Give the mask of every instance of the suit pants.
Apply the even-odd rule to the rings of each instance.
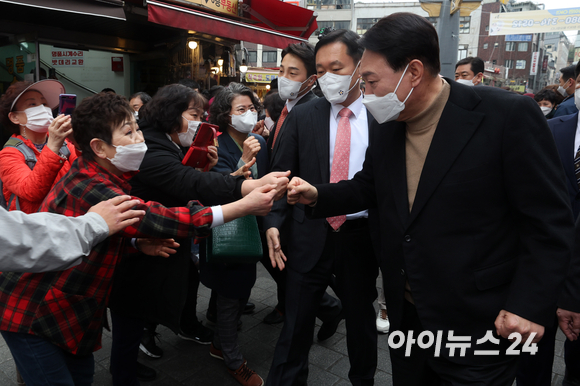
[[[493,363],[481,364],[476,359],[470,364],[460,364],[443,357],[434,357],[434,348],[428,349],[421,349],[416,344],[412,346],[410,356],[405,355],[406,345],[396,349],[389,348],[392,366],[393,384],[395,386],[512,386],[518,367],[519,356],[508,357],[504,355],[498,357]],[[400,330],[408,337],[408,331],[413,331],[415,336],[419,335],[423,330],[414,305],[409,302],[405,301],[401,326]]]
[[[555,341],[558,325],[557,317],[555,316],[554,325],[545,327],[545,331],[543,337],[537,344],[538,351],[533,355],[526,353],[522,353],[521,356],[516,379],[518,386],[550,386],[552,382],[552,368],[554,359]]]
[[[331,283],[333,272],[336,276],[336,291],[342,303],[346,321],[347,345],[351,367],[348,377],[354,385],[373,385],[377,362],[377,334],[375,322],[375,311],[373,303],[377,296],[375,283],[378,272],[377,261],[373,250],[368,225],[358,229],[338,232],[328,231],[324,250],[316,265],[309,272],[301,273],[288,266],[286,311],[284,325],[274,353],[273,361],[266,384],[273,386],[306,385],[308,376],[308,353],[313,340],[316,313],[327,287]],[[300,259],[300,256],[289,256],[288,259]]]

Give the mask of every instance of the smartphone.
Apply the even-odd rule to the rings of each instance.
[[[71,115],[73,112],[76,106],[76,100],[77,96],[73,94],[60,94],[59,97],[59,105],[58,114],[61,115],[59,114]]]

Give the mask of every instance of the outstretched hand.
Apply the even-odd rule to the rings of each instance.
[[[122,195],[102,202],[90,208],[88,212],[93,212],[99,214],[105,221],[109,229],[109,236],[110,236],[122,230],[128,226],[132,225],[140,221],[140,220],[145,214],[145,210],[132,210],[131,208],[141,203],[136,199],[132,200],[130,196],[126,195]]]
[[[288,185],[287,202],[292,205],[299,203],[307,205],[310,205],[317,202],[318,196],[318,192],[316,188],[304,180],[298,177],[294,177]]]
[[[139,250],[145,254],[151,256],[158,256],[166,258],[171,254],[176,254],[176,249],[181,245],[173,239],[160,239],[140,238],[136,240],[136,244]]]
[[[256,157],[253,157],[250,161],[231,174],[233,176],[238,176],[242,175],[243,176],[247,179],[251,179],[251,173],[250,168],[254,165],[256,161]]]

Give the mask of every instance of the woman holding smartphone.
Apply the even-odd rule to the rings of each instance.
[[[71,116],[61,115],[54,119],[51,111],[59,105],[59,95],[65,92],[64,86],[58,81],[50,79],[34,83],[18,82],[10,86],[0,100],[0,118],[4,128],[12,132],[12,135],[0,153],[0,177],[2,181],[4,198],[9,205],[9,210],[21,210],[27,213],[35,213],[51,188],[70,168],[77,156],[73,145],[65,141],[66,137],[72,133]]]

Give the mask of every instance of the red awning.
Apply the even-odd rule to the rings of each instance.
[[[317,29],[317,24],[316,20],[317,14],[311,10],[277,0],[247,0],[240,4],[241,8],[245,12],[244,16],[260,22],[256,25],[265,27],[279,31],[282,31],[295,36],[308,39],[313,32]]]
[[[304,38],[300,38],[301,31],[287,31],[282,32],[271,29],[260,24],[256,25],[250,24],[200,11],[195,9],[183,7],[154,0],[147,0],[148,16],[148,20],[155,23],[182,29],[190,30],[236,40],[242,40],[258,44],[279,48],[285,48],[288,44],[302,42],[307,42],[307,36],[305,31]],[[273,3],[294,8],[298,7],[286,4],[276,0],[268,0]],[[312,16],[313,12],[305,9]],[[313,23],[315,29],[317,23]]]
[[[126,20],[123,8],[123,2],[119,0],[107,0],[85,1],[81,2],[76,0],[53,0],[49,2],[45,0],[0,0],[1,2],[34,7],[49,10],[54,10],[79,14],[93,16],[112,18],[113,19]]]

